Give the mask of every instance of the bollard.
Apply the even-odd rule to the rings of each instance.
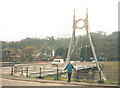
[[[45,63],[44,65],[44,70],[45,68]]]
[[[101,71],[99,71],[100,80],[100,84],[102,80],[101,79]]]
[[[21,70],[21,76],[23,76],[23,70]]]
[[[58,79],[58,67],[57,69],[57,81]]]
[[[13,66],[12,64],[11,71],[11,75],[13,75]]]
[[[94,80],[94,71],[92,67],[92,80]]]
[[[21,76],[23,76],[23,67],[21,67]]]
[[[77,71],[77,81],[79,81],[79,71]]]
[[[26,69],[26,77],[28,77],[28,66]]]
[[[41,79],[41,66],[40,68],[40,72],[39,76]]]

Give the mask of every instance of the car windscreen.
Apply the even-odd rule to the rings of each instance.
[[[60,60],[55,60],[52,62],[60,62]]]

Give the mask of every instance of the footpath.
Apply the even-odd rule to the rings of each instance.
[[[68,83],[67,81],[53,80],[39,79],[32,78],[28,78],[21,76],[22,77],[15,76],[8,74],[4,74],[3,73],[2,78],[16,80],[26,81],[35,82],[46,83],[50,83],[63,84],[68,84]],[[82,85],[87,86],[100,87],[113,88],[120,88],[117,84],[113,84],[101,83],[92,83],[78,82],[72,82],[74,81],[70,82],[69,85],[76,85],[77,86]]]

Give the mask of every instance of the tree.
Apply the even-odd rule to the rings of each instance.
[[[64,49],[63,47],[60,47],[56,50],[55,55],[56,56],[60,56],[64,57],[64,52],[65,54]]]
[[[9,48],[6,48],[2,49],[2,59],[3,63],[5,61],[10,61],[10,49]]]
[[[32,38],[27,38],[20,41],[14,42],[10,42],[2,41],[3,59],[4,57],[3,61],[10,56],[7,53],[8,51],[12,49],[16,50],[17,49],[21,49],[21,53],[23,54],[19,55],[19,56],[23,55],[22,56],[20,60],[23,60],[24,62],[25,58],[24,57],[24,61],[23,59],[24,55],[26,57],[23,53],[24,52],[23,49],[28,46],[35,46],[37,51],[43,53],[45,53],[46,50],[48,54],[49,53],[53,50],[57,51],[55,52],[56,56],[59,55],[63,57],[64,58],[66,58],[67,54],[68,46],[69,48],[70,38],[61,38],[55,39],[52,35],[51,37],[43,38],[44,39]],[[118,54],[120,58],[120,53],[119,53],[118,52],[118,48],[120,48],[120,47],[117,46],[120,46],[120,36],[117,35],[120,34],[120,32],[116,31],[118,32],[113,32],[112,34],[108,35],[104,32],[100,31],[101,32],[95,32],[91,33],[91,38],[92,36],[93,44],[98,58],[99,57],[104,57],[108,59],[106,60],[117,60],[118,58]],[[84,46],[89,45],[89,40],[85,38],[87,38],[87,35],[82,35],[76,47],[77,51],[73,52],[73,54],[71,58],[71,59],[75,60],[76,57],[77,59],[77,55],[79,55],[80,50],[78,50],[80,48],[81,44],[82,38],[85,39],[83,42],[83,46],[82,50],[83,50],[81,53],[81,57],[85,57],[85,49],[84,47]],[[52,48],[51,49],[49,52],[48,47]],[[88,49],[86,49],[88,51],[89,51],[89,47]],[[86,39],[87,41],[87,45],[86,43]],[[88,54],[87,54],[87,56],[90,56]],[[90,57],[88,57],[86,57],[88,58]]]
[[[26,47],[22,49],[21,57],[21,61],[24,62],[33,61],[35,56],[34,55],[35,51],[36,53],[36,47],[34,46],[26,46]]]

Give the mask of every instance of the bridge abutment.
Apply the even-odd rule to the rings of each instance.
[[[98,67],[93,67],[95,68],[82,69],[78,70],[78,71],[73,73],[73,78],[79,80],[100,80],[99,76],[99,72],[97,68]]]

